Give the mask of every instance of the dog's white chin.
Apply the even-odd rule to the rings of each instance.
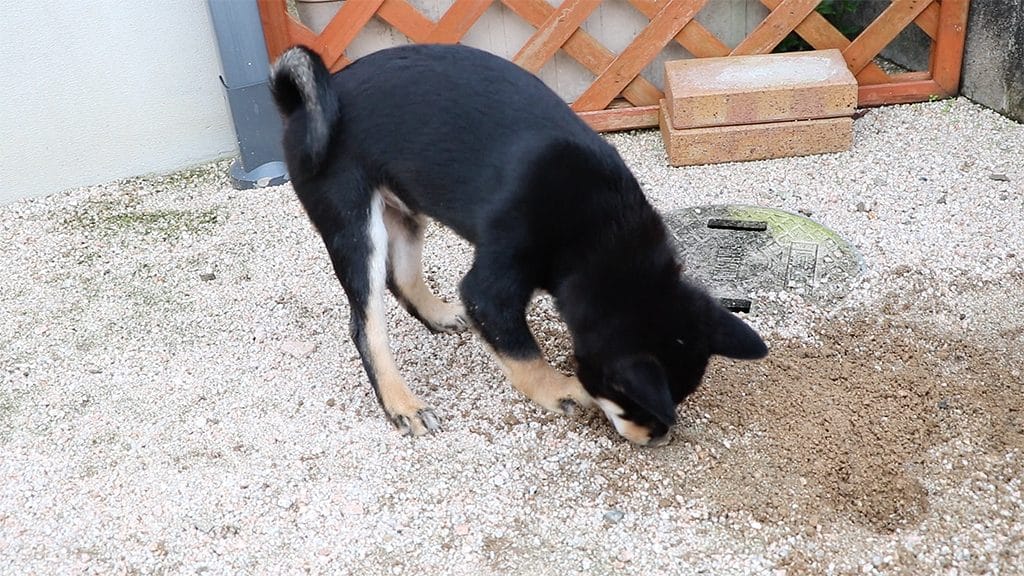
[[[670,438],[669,434],[656,438],[652,438],[649,429],[638,425],[622,416],[625,411],[616,403],[607,399],[595,399],[596,403],[601,409],[620,435],[630,441],[640,445],[653,447],[667,444]]]

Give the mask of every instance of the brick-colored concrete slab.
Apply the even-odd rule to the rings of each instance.
[[[790,120],[851,116],[857,103],[858,87],[855,77],[850,73],[839,49],[790,53],[677,60],[665,63],[665,98],[668,104],[672,126],[679,129],[714,126],[752,124]]]
[[[670,165],[679,166],[767,159],[845,151],[852,146],[852,117],[847,117],[791,121],[735,126],[726,126],[678,129],[669,125],[666,101],[662,101],[662,111],[660,125]]]

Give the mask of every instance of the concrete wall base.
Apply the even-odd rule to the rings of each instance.
[[[1024,122],[1024,3],[1020,0],[976,0],[971,3],[961,91],[964,96],[1018,121]]]

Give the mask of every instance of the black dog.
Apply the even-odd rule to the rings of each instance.
[[[294,47],[279,57],[272,70],[272,90],[285,122],[284,149],[294,189],[324,242],[350,304],[351,334],[383,410],[402,431],[417,435],[438,429],[436,415],[408,389],[393,359],[386,334],[383,290],[386,284],[406,309],[433,331],[459,330],[470,324],[487,343],[514,387],[539,405],[560,413],[595,400],[621,435],[638,444],[660,444],[675,421],[675,406],[699,385],[711,354],[754,359],[768,352],[757,334],[698,288],[683,281],[663,223],[616,151],[577,117],[561,99],[534,76],[498,56],[463,46],[413,45],[380,51],[356,61],[332,76],[315,53],[303,47]],[[464,305],[443,302],[430,292],[422,279],[421,248],[426,217],[433,218],[475,245],[475,261],[459,288]],[[548,291],[572,334],[579,379],[560,374],[545,361],[526,323],[525,309],[536,289]]]

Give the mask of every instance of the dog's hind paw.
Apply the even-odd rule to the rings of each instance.
[[[417,411],[412,415],[396,415],[391,418],[392,422],[403,435],[410,436],[420,436],[437,432],[441,429],[440,422],[433,410],[429,408],[424,408]]]

